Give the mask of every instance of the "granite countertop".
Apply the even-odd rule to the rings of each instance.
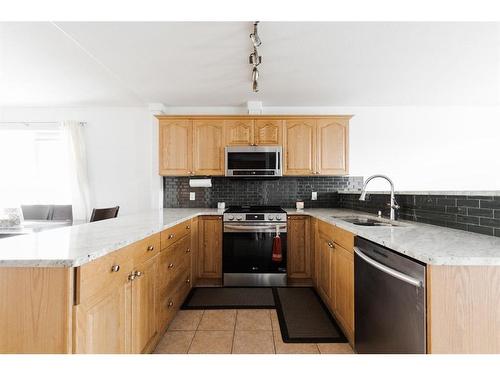
[[[339,227],[360,236],[427,264],[436,265],[467,265],[471,266],[488,265],[500,265],[500,238],[437,226],[407,221],[397,221],[398,227],[371,227],[355,225],[341,219],[342,216],[360,216],[373,218],[377,216],[362,212],[344,209],[307,209],[300,211],[293,209],[287,209],[288,215],[309,215]]]
[[[166,209],[125,216],[109,220],[49,230],[43,232],[0,239],[0,267],[77,267],[137,241],[199,215],[221,215],[222,211],[215,209],[191,208],[193,209]],[[299,212],[294,209],[288,209],[288,214],[310,215],[358,235],[428,264],[437,265],[500,265],[500,238],[424,224],[404,221],[400,221],[398,227],[364,227],[355,225],[335,217],[359,215],[370,217],[375,217],[362,212],[342,209],[306,209]]]

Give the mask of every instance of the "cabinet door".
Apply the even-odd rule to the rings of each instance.
[[[192,160],[192,127],[191,120],[161,120],[159,126],[159,140],[160,144],[159,167],[159,171],[160,175],[172,175],[176,176],[189,175],[193,171]]]
[[[157,332],[156,307],[157,274],[158,270],[158,255],[136,267],[136,277],[133,282],[132,291],[132,339],[133,353],[141,353],[145,351],[148,345]]]
[[[334,303],[334,296],[333,292],[335,284],[332,277],[334,268],[331,267],[334,265],[333,254],[333,242],[330,238],[320,231],[318,235],[319,243],[316,245],[319,246],[318,253],[319,253],[318,266],[318,289],[325,303],[333,309]]]
[[[335,276],[336,282],[335,289],[336,315],[340,322],[343,326],[350,341],[352,341],[354,330],[354,254],[345,249],[341,246],[335,244]]]
[[[310,231],[310,224],[309,217],[305,216],[288,216],[287,241],[287,256],[288,262],[287,269],[289,278],[294,279],[312,279],[311,264]]]
[[[198,276],[201,278],[222,278],[222,220],[220,216],[204,216],[199,218],[198,227],[199,235],[200,239],[198,251]]]
[[[197,216],[191,220],[191,286],[196,286],[198,273],[198,258],[199,236],[199,220]]]
[[[254,144],[254,125],[253,120],[224,120],[225,134],[226,146],[249,146]]]
[[[324,175],[343,175],[348,173],[348,125],[347,120],[331,118],[329,119],[319,119],[317,127],[317,173]]]
[[[267,146],[277,146],[283,144],[283,120],[265,119],[255,119],[255,125],[254,129],[255,133],[254,137],[256,145]]]
[[[314,119],[294,119],[285,121],[285,152],[284,175],[311,175],[315,173],[316,155],[316,126]]]
[[[221,118],[214,120],[193,120],[193,127],[194,136],[193,140],[193,163],[195,175],[224,175],[224,122]]]
[[[75,306],[75,312],[76,319],[74,333],[74,339],[75,345],[74,352],[80,354],[112,354],[131,353],[131,337],[132,307],[131,301],[132,293],[132,283],[128,281],[115,288],[111,289],[84,303]]]

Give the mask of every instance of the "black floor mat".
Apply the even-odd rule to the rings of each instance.
[[[200,287],[192,289],[181,309],[257,309],[261,308],[270,309],[275,308],[275,303],[272,288],[262,287]]]
[[[322,301],[313,288],[307,287],[293,287],[291,288],[275,288],[274,293],[278,317],[283,341],[287,343],[320,343],[333,342],[338,343],[347,341],[344,335],[332,316]]]

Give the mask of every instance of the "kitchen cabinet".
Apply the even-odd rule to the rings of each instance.
[[[224,175],[225,171],[224,166],[224,148],[225,144],[224,137],[224,120],[220,119],[198,119],[193,121],[193,169],[194,175]]]
[[[344,118],[330,118],[326,119],[317,119],[317,151],[316,174],[325,175],[344,175],[348,173],[348,121]]]
[[[288,215],[287,242],[287,266],[288,278],[290,282],[312,283],[312,275],[313,255],[311,251],[310,228],[310,219],[308,216]]]
[[[222,216],[200,216],[198,223],[199,243],[197,256],[198,260],[198,278],[207,279],[222,279]]]
[[[343,327],[350,342],[353,342],[354,334],[354,257],[352,249],[350,251],[335,243],[335,270],[334,274],[335,282],[335,310],[336,316],[340,323]]]
[[[225,132],[226,146],[250,146],[254,144],[254,120],[237,120],[225,120],[224,123]]]
[[[315,174],[316,168],[316,119],[300,118],[298,119],[289,119],[285,120],[284,153],[284,175],[311,175]]]
[[[283,145],[283,121],[275,119],[256,119],[254,129],[254,141],[255,145],[264,146],[279,146]]]
[[[187,119],[164,119],[159,121],[159,146],[160,150],[159,157],[159,174],[165,176],[183,176],[193,174],[193,143],[193,132],[192,121]]]
[[[318,224],[318,230],[316,234],[316,245],[318,255],[317,268],[317,291],[327,306],[333,311],[335,310],[335,259],[333,239],[333,232],[331,226],[321,221]]]

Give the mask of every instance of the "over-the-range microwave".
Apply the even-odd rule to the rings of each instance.
[[[282,146],[229,146],[225,148],[225,176],[234,177],[265,177],[282,176]]]

